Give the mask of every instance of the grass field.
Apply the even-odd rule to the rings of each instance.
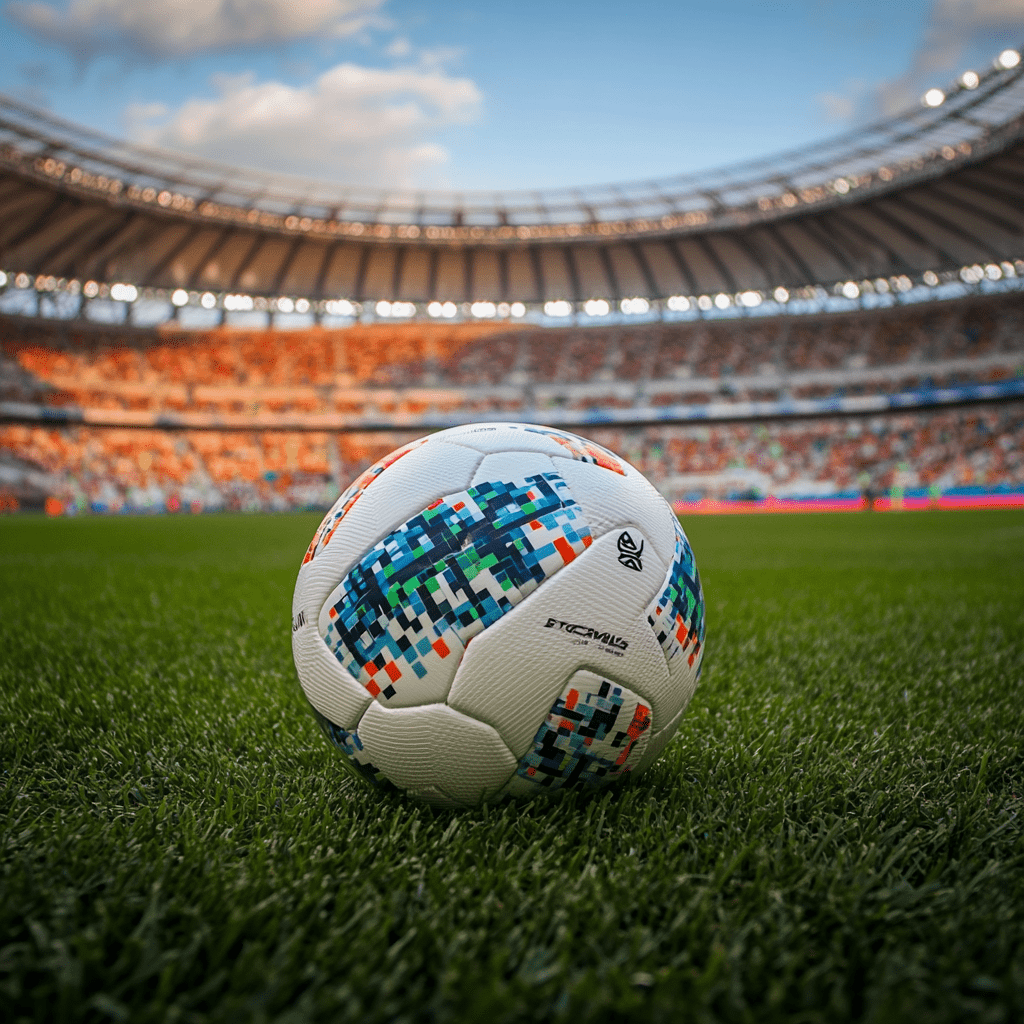
[[[619,1021],[1007,1021],[1024,1019],[1024,520],[1022,512],[707,518],[687,524],[708,595],[708,645],[703,681],[676,739],[650,773],[609,794],[438,813],[400,796],[376,795],[345,774],[302,700],[289,654],[290,592],[317,516],[0,521],[0,1017],[5,1021]]]

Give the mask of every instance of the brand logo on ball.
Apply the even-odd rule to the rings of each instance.
[[[292,623],[292,631],[295,632],[305,625],[306,620],[304,611],[300,611],[297,616],[294,617]]]
[[[548,617],[544,628],[552,628],[587,640],[591,640],[623,650],[628,649],[628,641],[607,631],[601,631],[585,625],[567,622]]]
[[[639,573],[643,568],[641,558],[645,543],[642,539],[638,547],[628,531],[624,531],[619,536],[617,543],[619,553],[618,558],[619,563]]]

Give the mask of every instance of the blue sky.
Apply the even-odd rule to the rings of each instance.
[[[515,4],[386,0],[0,0],[0,91],[112,134],[230,162],[366,185],[478,189],[558,186],[663,177],[762,155],[823,138],[918,100],[925,88],[945,84],[967,67],[983,68],[1003,47],[1024,44],[1024,0],[721,0],[715,3],[521,0]]]

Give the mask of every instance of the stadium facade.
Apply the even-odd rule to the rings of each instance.
[[[378,192],[272,177],[133,147],[0,98],[0,324],[5,346],[0,414],[7,461],[0,484],[21,496],[59,490],[70,507],[266,506],[322,503],[392,435],[487,417],[532,419],[610,434],[677,499],[727,493],[857,495],[863,490],[925,490],[934,497],[956,485],[1022,485],[1022,285],[1024,271],[1024,63],[1008,49],[984,73],[966,72],[948,90],[931,89],[916,109],[817,146],[707,174],[653,182],[528,193],[460,194]],[[864,417],[881,417],[855,459],[833,433],[860,437]],[[1002,453],[982,466],[957,449],[979,443]],[[717,458],[689,457],[689,438],[718,449]],[[923,452],[948,447],[945,463]],[[889,447],[884,461],[862,453]]]

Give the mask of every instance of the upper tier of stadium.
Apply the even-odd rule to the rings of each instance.
[[[281,298],[313,313],[356,311],[361,303],[400,303],[400,315],[441,314],[441,307],[476,303],[486,316],[559,304],[571,311],[604,311],[635,299],[677,308],[710,300],[746,305],[803,289],[836,288],[885,278],[934,285],[976,267],[1006,265],[1021,256],[1024,221],[1024,66],[1017,51],[1007,49],[984,73],[967,72],[946,90],[931,89],[916,108],[816,145],[706,173],[655,181],[528,192],[460,193],[384,191],[276,177],[126,144],[0,96],[0,267],[10,281],[44,291],[77,290],[133,300],[140,295],[224,309],[252,309]]]

